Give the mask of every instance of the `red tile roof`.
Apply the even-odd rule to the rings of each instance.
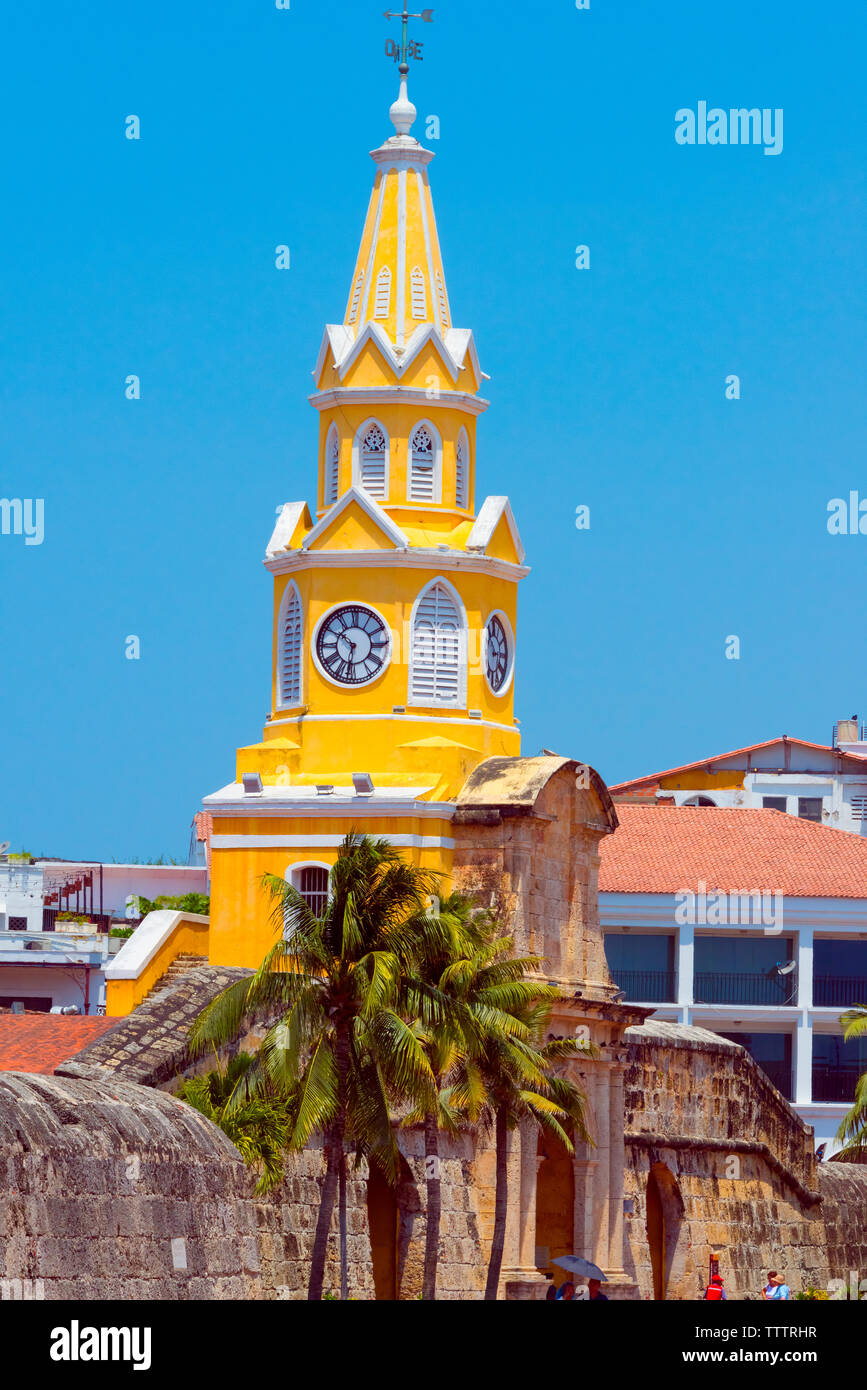
[[[701,880],[709,891],[779,891],[789,896],[867,899],[867,840],[853,833],[828,828],[774,810],[652,806],[617,804],[620,828],[601,842],[600,891],[611,893],[673,893],[696,890]]]
[[[19,1071],[51,1075],[56,1067],[70,1058],[85,1046],[117,1025],[120,1020],[116,1018],[53,1015],[45,1013],[28,1012],[24,1014],[0,1013],[0,1071]]]
[[[800,747],[838,754],[842,759],[850,759],[857,763],[867,763],[867,758],[860,754],[841,752],[829,745],[819,744],[783,735],[775,738],[707,758],[613,785],[608,790],[613,794],[628,789],[639,787],[648,782],[654,782],[661,778],[706,767],[717,762],[743,754],[759,751],[784,742]]]

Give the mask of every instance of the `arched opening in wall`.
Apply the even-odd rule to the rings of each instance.
[[[684,1242],[681,1238],[684,1204],[677,1181],[670,1169],[664,1163],[658,1162],[652,1165],[648,1178],[646,1196],[646,1221],[653,1279],[653,1296],[655,1301],[665,1301],[683,1278]]]
[[[538,1146],[538,1160],[536,1203],[536,1259],[539,1270],[553,1279],[557,1287],[571,1277],[566,1270],[552,1262],[558,1257],[575,1254],[574,1235],[574,1159],[557,1138],[546,1134],[540,1134]]]
[[[371,1164],[367,1184],[367,1206],[368,1224],[375,1297],[378,1302],[396,1300],[398,1296],[397,1268],[398,1264],[398,1204],[396,1192],[375,1164]]]

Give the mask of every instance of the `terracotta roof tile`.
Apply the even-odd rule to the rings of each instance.
[[[867,839],[768,809],[736,809],[618,804],[619,829],[601,842],[600,891],[612,893],[675,893],[686,890],[694,891],[701,880],[710,891],[778,891],[790,896],[867,899]]]
[[[86,1045],[115,1027],[120,1020],[116,1018],[53,1015],[45,1013],[28,1012],[22,1015],[8,1013],[0,1014],[0,1071],[19,1071],[51,1075],[55,1068],[70,1058]]]

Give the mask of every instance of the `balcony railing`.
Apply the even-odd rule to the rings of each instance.
[[[748,973],[697,972],[695,976],[695,1002],[710,1004],[781,1005],[792,1003],[796,997],[797,988],[793,975],[784,976]]]
[[[627,1002],[675,1002],[675,972],[622,970],[611,970],[612,977],[620,990],[624,992]]]
[[[814,976],[814,1006],[819,1007],[846,1007],[867,1002],[867,978],[847,976]]]
[[[87,956],[104,958],[111,952],[116,940],[105,934],[80,935],[74,937],[67,934],[17,931],[13,932],[3,931],[0,935],[0,963],[10,963],[13,957],[23,961],[26,953],[49,955],[61,960],[69,956],[76,957]]]
[[[834,1067],[814,1066],[812,1070],[812,1098],[814,1102],[843,1102],[851,1104],[854,1100],[855,1088],[860,1076],[867,1066],[846,1064]]]
[[[754,1059],[786,1101],[792,1099],[792,1070],[790,1063],[776,1062],[767,1062]]]

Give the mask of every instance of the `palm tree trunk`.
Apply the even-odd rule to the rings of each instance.
[[[439,1168],[438,1139],[438,1127],[436,1114],[430,1111],[424,1118],[427,1200],[426,1231],[422,1299],[435,1300],[441,1214],[441,1182]]]
[[[347,1191],[345,1153],[344,1143],[347,1111],[347,1089],[349,1066],[349,1033],[344,1025],[338,1028],[336,1041],[337,1093],[336,1137],[337,1141],[339,1233],[341,1299],[347,1302],[348,1296]]]
[[[328,1241],[335,1203],[339,1199],[339,1225],[341,1288],[341,1298],[345,1301],[348,1295],[347,1227],[346,1216],[346,1179],[344,1146],[347,1106],[347,1082],[349,1063],[349,1037],[345,1027],[338,1031],[335,1050],[337,1077],[337,1102],[334,1121],[330,1131],[326,1175],[320,1202],[308,1290],[308,1301],[321,1301]]]
[[[339,1232],[341,1301],[348,1301],[348,1250],[347,1227],[347,1190],[346,1157],[342,1142],[338,1160],[339,1186]]]
[[[321,1195],[312,1255],[308,1288],[308,1301],[320,1301],[322,1297],[328,1240],[337,1195],[339,1168],[339,1156],[342,1151],[342,1142],[338,1148],[334,1125],[326,1138],[326,1172]]]
[[[504,1251],[508,1202],[508,1174],[507,1119],[505,1107],[497,1109],[495,1129],[496,1137],[496,1170],[494,1226],[485,1293],[485,1301],[494,1301],[497,1297]]]

